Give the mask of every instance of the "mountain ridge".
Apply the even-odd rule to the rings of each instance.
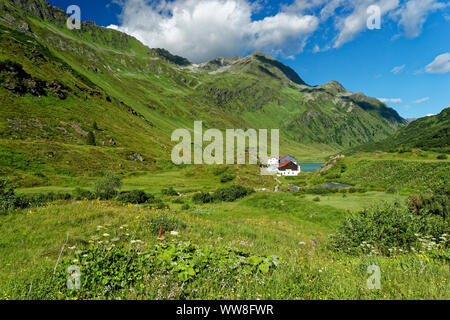
[[[375,99],[349,92],[336,81],[314,87],[308,86],[294,70],[271,57],[259,52],[240,58],[219,58],[198,66],[163,49],[152,49],[145,46],[135,38],[117,31],[82,22],[82,30],[67,30],[62,21],[67,15],[60,9],[55,13],[45,11],[54,8],[41,0],[0,0],[0,10],[7,19],[0,19],[0,60],[3,64],[0,73],[0,99],[4,107],[0,112],[0,150],[8,161],[0,162],[0,172],[26,178],[34,183],[46,183],[51,175],[81,174],[95,174],[100,170],[123,172],[149,170],[171,166],[167,163],[173,144],[170,140],[171,132],[178,128],[191,128],[194,120],[202,120],[206,128],[279,128],[282,134],[281,150],[309,159],[323,158],[336,151],[348,147],[382,139],[392,134],[405,122],[394,110]],[[25,167],[15,165],[22,158],[30,163],[41,162],[39,172],[30,173]],[[88,132],[95,134],[96,146],[85,145]],[[88,168],[83,168],[82,163],[88,163]],[[52,19],[61,25],[50,23]],[[100,129],[95,129],[94,121]],[[133,157],[137,153],[143,157]]]

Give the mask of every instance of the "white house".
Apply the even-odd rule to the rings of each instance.
[[[280,163],[278,169],[278,176],[297,176],[299,175],[301,171],[301,167],[297,164],[297,160],[293,157],[288,155],[284,155],[286,156],[280,157]]]
[[[273,175],[277,174],[279,176],[298,176],[301,171],[301,167],[297,164],[297,160],[293,157],[288,155],[286,155],[279,158],[280,159],[274,158],[269,158],[267,162],[267,166],[261,169],[261,173],[264,175]]]

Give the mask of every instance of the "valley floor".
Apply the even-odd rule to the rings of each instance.
[[[417,254],[406,254],[389,257],[375,255],[352,256],[330,250],[329,237],[349,212],[359,210],[375,201],[395,200],[398,195],[379,192],[350,195],[344,199],[341,194],[320,196],[320,202],[314,201],[315,195],[298,196],[292,193],[278,193],[260,192],[232,203],[195,205],[189,202],[188,197],[164,196],[164,201],[170,205],[170,209],[160,210],[143,205],[130,205],[107,201],[62,201],[0,217],[0,254],[2,267],[0,271],[0,299],[101,299],[105,298],[124,299],[450,299],[448,262]],[[93,296],[85,292],[67,290],[65,281],[70,276],[64,271],[68,263],[78,264],[77,251],[83,252],[93,246],[111,250],[111,245],[135,252],[145,252],[164,242],[173,246],[168,252],[190,256],[196,249],[184,249],[187,241],[201,250],[233,250],[257,257],[271,257],[280,264],[269,272],[253,274],[235,267],[234,254],[215,251],[211,256],[224,254],[227,258],[225,265],[213,270],[202,269],[194,264],[185,279],[175,276],[174,270],[137,277],[132,287],[107,289]],[[124,189],[140,188],[157,193],[166,185],[178,187],[182,193],[201,186],[206,189],[217,187],[221,182],[203,181],[201,177],[187,177],[169,172],[164,174],[133,177],[125,180]],[[159,240],[152,226],[157,216],[164,212],[183,224],[173,234],[166,232],[164,240]],[[369,265],[378,265],[381,271],[381,289],[369,290],[367,283],[370,276],[367,272]],[[186,209],[181,202],[190,203],[190,208]],[[97,263],[94,255],[88,263]],[[47,188],[54,191],[67,189]],[[58,258],[64,245],[62,256]]]

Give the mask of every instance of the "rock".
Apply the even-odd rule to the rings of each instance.
[[[113,138],[109,138],[108,142],[112,145],[115,146],[116,144],[116,143]]]
[[[134,161],[144,162],[145,160],[145,158],[140,154],[136,152],[132,152],[129,157],[129,160]]]

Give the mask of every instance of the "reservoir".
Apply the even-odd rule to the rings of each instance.
[[[299,163],[300,167],[301,165],[301,170],[304,172],[313,172],[315,170],[319,169],[322,165],[324,163]]]

